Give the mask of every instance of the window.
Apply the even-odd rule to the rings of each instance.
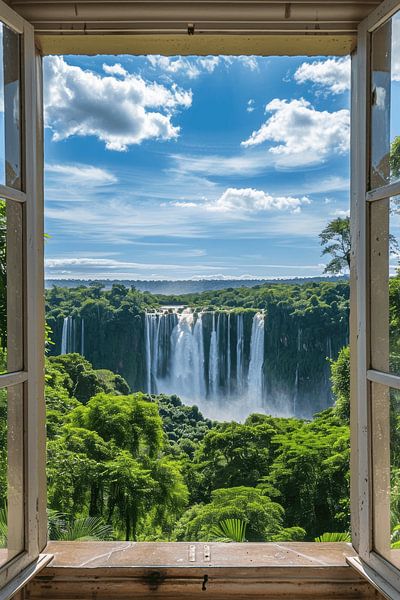
[[[42,322],[38,319],[39,312],[41,271],[41,230],[40,189],[35,168],[36,150],[36,100],[37,88],[33,28],[1,2],[0,7],[0,100],[2,105],[0,115],[0,386],[0,410],[6,419],[0,432],[2,457],[0,479],[0,587],[7,586],[12,593],[12,579],[32,566],[46,542],[46,532],[39,529],[38,512],[42,510],[44,500],[40,499],[45,489],[44,469],[40,468],[44,461],[44,433],[40,429],[42,396],[41,391]]]
[[[353,488],[352,508],[353,516],[353,539],[361,559],[391,586],[385,589],[390,594],[399,589],[398,570],[400,566],[399,521],[399,457],[400,441],[398,437],[400,386],[400,329],[397,317],[400,223],[400,121],[399,117],[400,87],[400,2],[385,2],[360,27],[358,49],[354,66],[355,88],[353,99],[353,201],[353,232],[352,237],[354,257],[352,312],[353,410],[352,418]]]

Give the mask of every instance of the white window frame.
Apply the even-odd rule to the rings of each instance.
[[[371,44],[373,32],[400,10],[400,0],[386,0],[359,25],[357,49],[352,58],[352,90],[351,193],[352,252],[350,338],[351,354],[351,492],[352,538],[354,547],[360,559],[349,559],[350,563],[354,566],[389,598],[400,598],[400,570],[374,550],[374,520],[379,519],[377,508],[378,502],[373,489],[374,458],[373,453],[373,439],[374,423],[372,386],[377,383],[400,390],[400,377],[385,372],[372,369],[371,357],[376,347],[374,332],[371,326],[371,310],[376,311],[376,306],[371,307],[371,261],[376,244],[372,239],[370,208],[371,202],[400,194],[400,180],[369,191],[371,123]]]
[[[352,530],[353,544],[360,557],[351,563],[390,598],[400,598],[400,571],[374,551],[373,533],[372,453],[371,402],[371,382],[382,383],[400,389],[400,378],[370,369],[370,309],[368,203],[377,199],[400,193],[400,182],[368,193],[370,116],[370,53],[371,33],[400,8],[400,0],[385,0],[359,27],[358,45],[352,60],[352,158],[351,212],[352,234],[351,300],[351,434],[352,438],[351,467],[352,480],[351,493]],[[26,578],[18,575],[38,558],[47,541],[46,510],[45,444],[44,366],[43,239],[43,176],[41,72],[41,58],[35,54],[33,28],[0,0],[0,19],[22,34],[24,38],[23,66],[25,96],[27,100],[24,104],[25,140],[23,147],[25,170],[25,190],[20,193],[0,185],[0,196],[23,203],[25,216],[25,351],[24,369],[19,372],[0,376],[0,387],[23,382],[25,390],[24,449],[25,463],[26,525],[26,551],[0,569],[0,600],[9,597]],[[30,567],[31,575],[36,567]]]
[[[32,26],[0,0],[0,20],[21,36],[21,78],[20,83],[21,105],[21,165],[22,191],[16,190],[6,185],[0,185],[0,198],[21,204],[23,216],[22,232],[23,246],[22,274],[23,286],[23,341],[20,349],[22,370],[0,375],[0,389],[21,384],[23,391],[23,416],[21,425],[23,444],[23,450],[18,467],[23,478],[24,512],[23,521],[13,513],[13,507],[9,505],[9,523],[23,529],[25,542],[23,552],[0,567],[0,600],[10,597],[52,558],[40,554],[47,544],[45,449],[44,355],[44,327],[43,222],[43,168],[41,59],[35,48],[34,31]]]

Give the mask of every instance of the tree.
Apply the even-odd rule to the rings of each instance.
[[[400,176],[400,136],[396,136],[391,144],[390,161],[391,174],[393,178],[398,179]]]
[[[335,361],[331,360],[331,376],[332,390],[335,397],[335,411],[343,423],[349,423],[350,419],[350,349],[348,345],[340,350],[338,357]]]
[[[322,255],[331,254],[332,258],[325,268],[323,273],[328,273],[336,275],[341,274],[346,270],[350,270],[351,244],[350,217],[338,217],[328,223],[324,230],[319,234],[320,242],[323,247]],[[395,236],[389,233],[389,250],[391,255],[397,255],[399,251],[399,245]],[[400,170],[400,153],[397,159],[399,167]],[[399,137],[399,154],[400,152],[400,135]],[[398,208],[392,210],[398,212]]]
[[[339,274],[350,268],[350,254],[351,250],[350,227],[350,217],[338,217],[328,223],[324,230],[319,234],[320,242],[324,248],[321,255],[332,255],[330,262],[325,266],[324,273]]]
[[[215,535],[215,531],[222,522],[228,519],[239,519],[246,523],[246,536],[249,541],[270,541],[274,535],[277,535],[282,528],[282,522],[284,511],[281,505],[273,501],[259,489],[243,486],[224,489],[220,489],[212,491],[212,501],[208,504],[201,504],[195,505],[186,512],[177,524],[175,531],[175,536],[178,541],[209,541],[215,537],[220,538],[219,534]]]

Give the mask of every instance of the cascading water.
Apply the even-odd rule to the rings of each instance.
[[[62,355],[66,354],[71,351],[70,346],[72,334],[72,317],[69,316],[64,318],[62,332],[61,346],[61,350],[60,354]]]
[[[237,339],[236,344],[236,387],[238,392],[241,392],[243,388],[242,384],[243,382],[243,366],[244,344],[244,327],[243,314],[236,314],[236,330],[237,334],[236,339]]]
[[[149,393],[177,394],[185,403],[196,403],[205,414],[215,418],[244,418],[253,410],[263,411],[264,401],[263,385],[264,341],[264,315],[260,313],[254,314],[250,336],[246,344],[243,314],[235,315],[237,319],[232,319],[230,312],[194,312],[190,309],[180,310],[166,309],[145,314],[146,372],[146,388]],[[249,348],[250,357],[245,358],[245,345]]]
[[[248,375],[248,393],[250,402],[256,406],[259,406],[259,399],[263,397],[263,376],[264,354],[264,315],[261,313],[257,313],[253,319],[251,337],[251,344],[250,359]]]
[[[81,322],[81,355],[84,356],[85,349],[84,342],[84,320],[82,317]]]
[[[215,398],[218,394],[218,365],[219,361],[218,350],[218,344],[217,331],[215,323],[215,313],[213,313],[212,322],[212,328],[210,344],[209,363],[209,393],[210,397]],[[219,314],[218,319],[219,321]]]
[[[80,352],[83,357],[84,355],[84,319],[80,318],[81,323],[79,336],[79,327],[77,327],[77,321],[73,316],[64,317],[61,338],[61,343],[60,354],[62,355],[74,352]]]

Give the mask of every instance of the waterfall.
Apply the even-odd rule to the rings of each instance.
[[[264,314],[260,312],[246,318],[253,320],[245,326],[244,312],[233,316],[229,311],[223,312],[206,311],[197,313],[188,308],[175,309],[170,307],[145,315],[144,331],[145,335],[146,379],[146,391],[153,393],[175,394],[188,404],[196,403],[204,413],[212,418],[227,418],[244,419],[253,410],[262,410],[265,405],[263,380],[264,376]],[[245,349],[249,348],[250,357],[246,358]],[[251,334],[249,329],[251,323]]]
[[[170,360],[170,374],[164,383],[160,382],[160,389],[167,389],[172,393],[179,395],[184,398],[190,397],[194,400],[201,401],[205,396],[204,361],[204,348],[203,341],[202,320],[200,314],[195,323],[195,316],[189,309],[185,309],[178,317],[176,324],[171,333]]]
[[[250,359],[248,375],[248,391],[250,404],[253,405],[259,406],[263,396],[263,376],[264,354],[264,315],[261,313],[257,313],[253,319],[251,336],[250,355]]]
[[[60,353],[61,355],[73,352],[75,351],[75,322],[73,317],[69,316],[64,318],[63,322],[62,333],[61,345],[61,349]]]
[[[240,313],[236,315],[236,330],[237,334],[236,355],[236,385],[238,393],[242,392],[243,386],[243,365],[244,343],[244,329],[243,314]]]
[[[212,322],[212,328],[210,344],[209,357],[209,392],[211,397],[214,398],[217,396],[218,386],[218,365],[219,361],[218,350],[218,340],[216,327],[215,320],[215,313],[213,313]],[[219,319],[220,315],[218,315],[218,325],[219,323]]]
[[[296,366],[295,381],[294,388],[293,407],[293,415],[296,416],[297,403],[298,397],[299,377],[299,364],[298,361]]]
[[[204,347],[203,328],[202,315],[200,312],[194,327],[193,332],[195,352],[194,355],[198,357],[195,361],[196,365],[194,381],[195,389],[194,387],[195,398],[201,399],[206,397],[206,389],[204,373],[205,360],[204,355]]]
[[[82,316],[81,321],[81,355],[84,356],[84,351],[85,350],[84,343],[84,319]]]
[[[152,362],[151,355],[151,341],[150,343],[151,336],[150,329],[151,317],[152,315],[146,312],[145,317],[145,328],[146,350],[146,383],[147,381],[146,390],[149,393],[151,393],[151,366]]]
[[[226,352],[227,360],[226,377],[227,381],[228,391],[228,395],[230,395],[231,391],[231,333],[230,329],[231,325],[231,313],[228,313],[227,320],[227,354]]]

